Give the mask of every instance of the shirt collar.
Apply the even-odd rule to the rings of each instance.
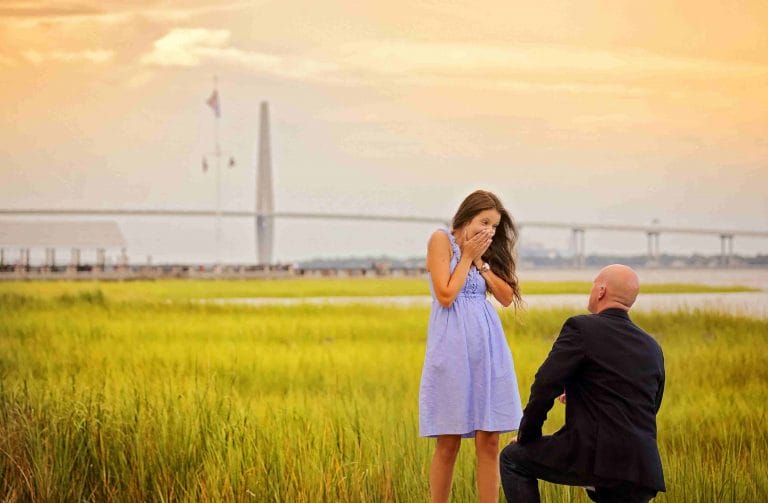
[[[602,315],[615,316],[623,318],[628,320],[630,319],[628,311],[618,308],[608,308],[597,314]]]

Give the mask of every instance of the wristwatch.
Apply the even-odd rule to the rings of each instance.
[[[482,266],[480,267],[479,272],[482,273],[490,271],[490,266],[487,262],[483,262]]]

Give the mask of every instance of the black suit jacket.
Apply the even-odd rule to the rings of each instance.
[[[666,490],[656,438],[656,414],[661,404],[665,380],[663,353],[658,343],[630,320],[626,311],[619,309],[607,309],[596,315],[575,316],[566,321],[546,360],[537,372],[518,432],[518,441],[532,461],[565,473],[584,475],[598,480],[625,481],[659,491]],[[553,435],[542,437],[542,425],[555,400],[565,389],[566,395],[565,426]]]

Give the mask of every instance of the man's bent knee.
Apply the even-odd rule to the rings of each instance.
[[[505,497],[508,502],[514,502],[518,503],[523,502],[539,502],[538,482],[526,465],[526,458],[523,452],[523,448],[518,444],[514,443],[506,446],[502,451],[500,457],[500,470],[502,486],[504,491]]]
[[[500,461],[502,464],[512,466],[519,465],[524,458],[522,452],[522,448],[519,444],[515,443],[509,443],[501,452],[500,457]]]

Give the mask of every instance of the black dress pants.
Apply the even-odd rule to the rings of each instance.
[[[506,446],[502,451],[500,457],[500,463],[501,481],[507,503],[540,503],[540,496],[538,486],[538,479],[557,484],[576,486],[588,486],[595,489],[586,491],[591,500],[601,503],[646,503],[656,495],[656,491],[625,482],[601,480],[582,475],[562,473],[532,461],[526,456],[524,448],[518,444],[514,443]]]

